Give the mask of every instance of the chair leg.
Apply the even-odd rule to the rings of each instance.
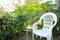
[[[28,35],[28,29],[26,29],[26,38]]]
[[[53,34],[52,36],[52,40],[53,40]]]
[[[36,37],[37,39],[37,34]]]
[[[47,40],[51,40],[51,37],[47,37]]]
[[[42,37],[39,38],[42,39]]]
[[[32,32],[32,40],[34,40],[34,34]]]

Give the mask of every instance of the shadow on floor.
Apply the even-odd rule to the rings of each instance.
[[[22,38],[19,38],[19,40],[32,40],[32,35],[30,33],[27,38],[25,34]],[[46,40],[46,38],[42,37],[42,39],[40,39],[39,35],[36,39],[36,35],[34,39],[37,40]],[[60,40],[60,36],[53,36],[53,40]]]

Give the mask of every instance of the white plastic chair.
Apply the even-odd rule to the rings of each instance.
[[[53,27],[57,24],[57,17],[54,13],[50,12],[44,14],[40,17],[39,21],[33,24],[33,31],[32,40],[34,40],[34,34],[41,37],[46,37],[47,39],[48,40],[52,40],[50,39],[54,40],[52,38],[52,31]],[[39,24],[40,23],[43,18],[43,28],[38,30],[37,28],[37,24]]]

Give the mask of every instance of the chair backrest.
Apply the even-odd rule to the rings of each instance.
[[[43,14],[40,18],[38,22],[39,23],[43,18],[43,29],[47,29],[52,30],[55,25],[56,25],[57,21],[57,17],[54,13],[50,12]]]

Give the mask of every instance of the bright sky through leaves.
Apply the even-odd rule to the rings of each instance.
[[[16,3],[14,4],[18,3],[18,0],[0,0],[0,7],[2,7],[7,11],[13,11],[14,9],[13,3]],[[24,6],[25,0],[20,0],[21,4],[21,7],[23,4]],[[44,2],[48,1],[47,0],[43,0],[43,3]],[[41,3],[41,2],[40,1],[40,3]],[[41,1],[42,1],[42,0],[41,0]]]

